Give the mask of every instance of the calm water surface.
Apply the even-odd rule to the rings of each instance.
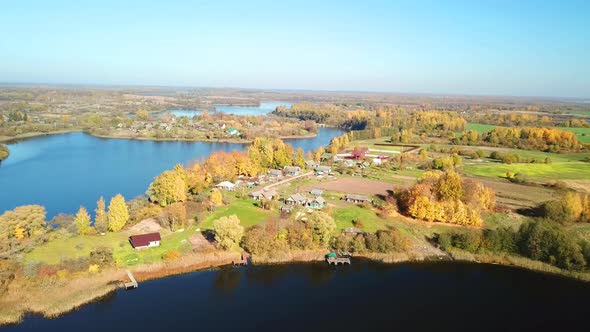
[[[143,194],[154,177],[178,163],[188,164],[192,161],[202,160],[215,151],[243,150],[247,145],[241,144],[199,142],[163,142],[98,138],[82,133],[70,133],[32,138],[8,145],[11,152],[10,157],[0,164],[0,213],[20,205],[31,204],[39,204],[46,207],[49,218],[61,212],[74,213],[82,205],[93,211],[99,196],[103,195],[107,201],[117,193],[121,193],[128,199]],[[332,138],[343,133],[339,129],[321,128],[317,137],[312,138],[285,140],[295,148],[300,147],[307,151],[327,145]]]
[[[22,324],[6,328],[6,331],[312,331],[545,331],[586,331],[590,308],[587,303],[590,293],[589,284],[559,277],[499,266],[447,263],[386,265],[355,260],[350,267],[331,268],[323,263],[270,266],[255,266],[205,271],[141,283],[136,291],[120,291],[100,302],[89,305],[55,320],[49,320],[36,316],[28,316]]]
[[[251,116],[264,115],[274,111],[276,107],[280,106],[284,106],[288,108],[292,107],[292,103],[279,101],[281,102],[264,102],[260,103],[260,106],[255,107],[233,106],[219,105],[215,107],[215,111],[230,114],[246,116]],[[167,111],[167,112],[176,116],[185,117],[192,117],[201,113],[201,110],[194,110],[179,109]]]

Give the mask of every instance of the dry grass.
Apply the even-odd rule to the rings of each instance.
[[[253,263],[262,264],[273,264],[277,263],[298,262],[323,261],[325,258],[325,256],[328,252],[325,250],[291,250],[286,252],[277,252],[270,255],[253,255],[251,259]]]
[[[21,321],[25,313],[36,313],[48,318],[52,318],[76,309],[81,306],[101,298],[122,287],[127,278],[126,274],[123,269],[111,269],[100,272],[100,274],[90,275],[86,273],[68,276],[61,279],[56,276],[31,279],[24,278],[20,273],[10,285],[8,292],[0,297],[0,325],[17,323]],[[212,251],[205,253],[194,253],[183,256],[176,260],[138,266],[133,269],[134,276],[138,281],[142,281],[230,264],[241,256],[236,252]]]
[[[463,261],[502,265],[518,267],[534,271],[559,275],[568,277],[583,281],[590,281],[590,273],[584,272],[567,271],[543,262],[529,259],[524,257],[506,254],[474,254],[456,249],[452,249],[448,251],[452,258],[456,260]]]
[[[231,264],[233,261],[241,258],[240,253],[236,252],[222,251],[216,251],[218,250],[205,253],[193,253],[182,256],[176,260],[168,261],[145,265],[139,265],[132,270],[134,276],[139,282],[147,280],[160,278],[168,276],[181,274],[214,267]]]
[[[49,318],[56,317],[97,299],[105,296],[119,288],[124,276],[123,270],[107,270],[95,275],[77,276],[73,279],[69,278],[62,280],[56,277],[37,278],[32,280],[19,276],[12,282],[7,293],[0,298],[0,324],[18,323],[27,312],[37,313]]]

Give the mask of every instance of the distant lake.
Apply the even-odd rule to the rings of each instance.
[[[6,331],[202,331],[302,331],[336,331],[340,332],[389,331],[470,331],[585,331],[588,325],[590,284],[555,276],[495,265],[459,263],[455,262],[387,265],[354,259],[351,266],[335,268],[319,263],[240,267],[198,272],[140,283],[139,288],[133,291],[119,291],[99,302],[85,306],[60,318],[49,320],[34,315],[26,317],[22,324],[6,327]]]
[[[292,107],[292,103],[286,102],[263,102],[258,106],[231,106],[221,105],[215,106],[215,111],[230,114],[246,116],[251,116],[264,115],[270,113],[275,110],[276,107],[280,106],[284,106],[288,108]],[[170,110],[166,112],[174,115],[178,117],[191,117],[198,115],[203,111],[197,110],[175,109],[177,110]]]
[[[20,205],[39,204],[47,207],[48,219],[61,212],[75,213],[81,205],[93,211],[99,196],[103,195],[107,201],[117,193],[122,193],[128,200],[144,193],[155,176],[179,163],[186,164],[207,158],[212,152],[242,150],[248,145],[240,144],[202,142],[156,141],[99,138],[83,133],[69,133],[31,138],[8,145],[11,152],[10,157],[0,164],[0,213]],[[332,138],[342,134],[343,130],[328,128],[319,128],[318,137],[284,140],[295,148],[302,147],[306,152],[328,144]]]

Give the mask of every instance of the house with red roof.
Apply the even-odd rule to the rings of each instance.
[[[161,237],[159,232],[150,233],[135,235],[129,237],[129,241],[134,249],[141,249],[160,246]]]

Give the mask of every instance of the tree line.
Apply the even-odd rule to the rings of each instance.
[[[515,127],[497,127],[482,134],[472,130],[465,132],[458,138],[452,141],[456,144],[459,143],[471,145],[483,145],[498,146],[530,150],[535,150],[549,152],[578,152],[588,150],[588,145],[580,142],[574,133],[554,128],[543,128],[525,127],[521,128]]]

